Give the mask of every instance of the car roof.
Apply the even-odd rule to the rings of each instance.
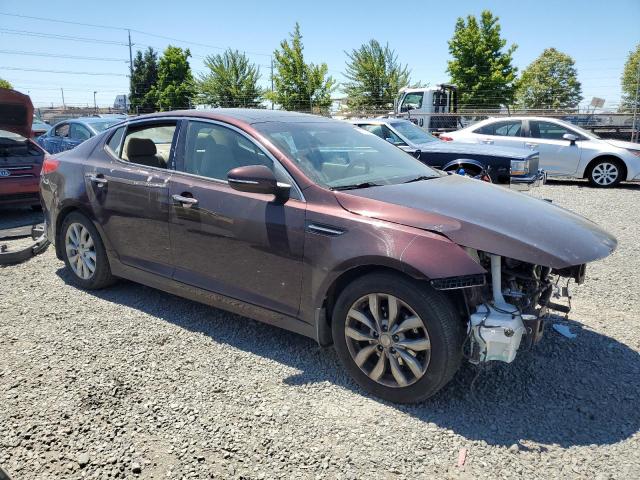
[[[217,108],[213,109],[181,110],[154,113],[133,118],[132,120],[148,118],[177,117],[175,116],[186,117],[208,118],[215,120],[234,120],[250,124],[268,122],[300,123],[313,122],[336,122],[336,120],[316,115],[280,110],[258,109],[224,108]]]
[[[409,120],[401,118],[359,118],[355,119],[350,119],[347,121],[354,124],[361,123],[369,123],[388,124],[402,122],[406,122],[411,123]]]

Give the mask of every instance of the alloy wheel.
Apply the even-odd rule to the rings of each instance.
[[[345,336],[348,349],[354,362],[367,376],[378,383],[390,387],[406,387],[418,381],[426,372],[431,356],[431,343],[423,321],[409,305],[393,295],[378,293],[373,293],[356,300],[348,311],[345,326]]]
[[[617,181],[619,174],[619,168],[615,164],[607,162],[602,162],[595,166],[592,171],[591,175],[594,182],[599,185],[603,186],[607,186],[611,185]]]
[[[76,275],[83,280],[88,280],[94,275],[96,268],[96,253],[94,241],[88,229],[80,223],[73,223],[67,228],[65,239],[65,248],[69,264]]]

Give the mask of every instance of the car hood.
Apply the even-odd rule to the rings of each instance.
[[[31,128],[33,120],[33,106],[29,96],[10,89],[0,88],[0,129],[18,134],[26,138],[31,137]]]
[[[450,175],[412,183],[368,188],[335,193],[338,201],[345,209],[353,213],[373,218],[440,233],[459,245],[531,263],[559,269],[589,262],[608,256],[617,247],[617,240],[590,220],[553,204],[495,185],[457,175]]]
[[[616,140],[602,139],[606,142],[616,147],[627,149],[636,150],[640,150],[640,144],[636,143]]]
[[[438,141],[415,145],[415,147],[424,152],[439,152],[459,154],[474,154],[486,156],[507,157],[505,158],[523,159],[528,158],[532,153],[530,149],[507,147],[501,147],[468,143],[462,143]]]

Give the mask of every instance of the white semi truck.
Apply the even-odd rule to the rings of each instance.
[[[456,86],[451,84],[439,84],[432,87],[410,88],[402,88],[399,93],[394,104],[394,115],[403,118],[407,118],[420,127],[430,132],[440,132],[454,130],[459,128],[457,115],[458,99]]]

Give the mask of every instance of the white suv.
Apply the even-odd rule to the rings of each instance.
[[[623,181],[640,181],[640,144],[621,141],[600,139],[597,135],[564,121],[550,118],[530,117],[508,117],[506,118],[492,118],[479,122],[460,130],[442,135],[440,139],[466,143],[480,143],[499,146],[524,147],[539,151],[540,157],[539,167],[544,170],[550,178],[587,178],[594,187],[612,187]]]

